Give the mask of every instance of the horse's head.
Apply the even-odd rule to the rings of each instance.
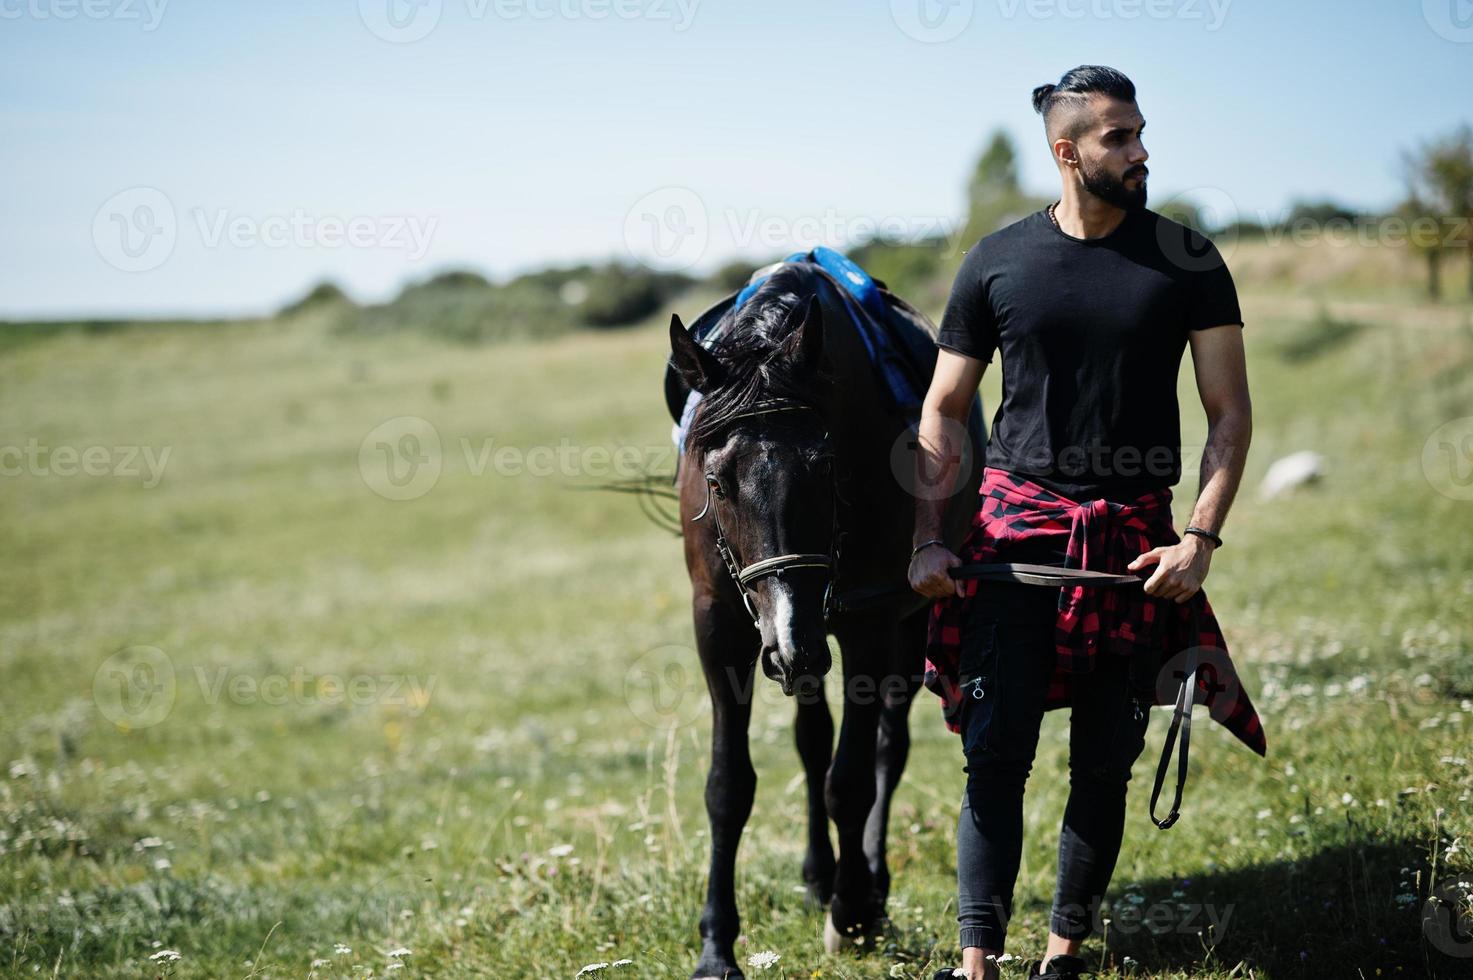
[[[723,559],[760,631],[762,671],[791,695],[799,677],[822,677],[831,667],[825,627],[825,608],[837,558],[835,514],[836,501],[833,450],[824,414],[823,317],[819,301],[759,304],[760,294],[749,302],[755,309],[728,341],[708,350],[694,340],[676,317],[671,320],[672,362],[684,381],[703,395],[689,429],[683,465],[705,482],[706,508],[693,519],[711,521],[717,549],[729,548]]]

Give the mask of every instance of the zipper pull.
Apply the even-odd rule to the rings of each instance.
[[[979,676],[967,684],[972,689],[971,696],[975,699],[979,700],[985,698],[985,692],[982,686],[983,677]]]

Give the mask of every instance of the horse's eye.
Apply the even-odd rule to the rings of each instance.
[[[708,474],[706,480],[710,489],[718,499],[725,499],[725,493],[719,482],[715,476]]]

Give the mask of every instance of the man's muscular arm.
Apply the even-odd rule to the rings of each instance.
[[[922,407],[916,458],[916,511],[913,547],[942,536],[945,511],[958,480],[957,466],[967,448],[967,417],[987,362],[939,347],[937,364]],[[961,594],[962,583],[951,578],[948,569],[962,563],[944,544],[933,544],[919,551],[912,559],[907,576],[912,589],[933,599]]]
[[[1196,382],[1208,421],[1208,436],[1201,465],[1199,494],[1189,524],[1219,533],[1240,483],[1251,438],[1252,422],[1241,325],[1233,324],[1193,331],[1189,334]],[[1208,573],[1214,544],[1198,535],[1185,535],[1180,544],[1155,548],[1131,562],[1131,571],[1153,565],[1157,567],[1144,586],[1146,593],[1183,603],[1199,590]]]

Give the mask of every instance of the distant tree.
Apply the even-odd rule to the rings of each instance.
[[[281,308],[278,312],[278,317],[289,318],[308,311],[324,309],[335,309],[354,306],[353,301],[334,283],[326,281],[315,286],[303,297]]]
[[[1435,299],[1440,293],[1440,262],[1445,252],[1461,250],[1468,256],[1469,294],[1473,294],[1473,208],[1473,127],[1464,124],[1449,134],[1429,141],[1404,155],[1403,160],[1409,194],[1399,211],[1410,218],[1434,219],[1438,232],[1435,236],[1413,235],[1413,244],[1428,257],[1429,292]]]
[[[1328,199],[1316,201],[1300,200],[1293,201],[1284,226],[1291,228],[1298,222],[1311,222],[1316,227],[1322,228],[1330,222],[1354,222],[1362,216],[1353,208]]]
[[[1439,212],[1414,188],[1409,191],[1407,198],[1395,209],[1396,216],[1405,220],[1409,229],[1409,240],[1411,248],[1423,256],[1427,265],[1427,288],[1429,299],[1439,300],[1442,292],[1441,262],[1447,249],[1442,240],[1442,230]]]
[[[974,169],[968,185],[968,209],[965,240],[970,243],[1044,204],[1025,195],[1020,186],[1016,152],[1013,142],[1004,130],[996,130],[991,135]]]
[[[985,207],[1001,196],[1016,195],[1020,189],[1016,161],[1016,152],[1011,140],[1004,130],[995,130],[976,165],[969,187],[969,202],[972,208]]]
[[[725,263],[712,274],[710,278],[711,283],[721,290],[728,292],[739,290],[746,285],[754,270],[769,263],[737,259]]]
[[[656,272],[637,265],[612,264],[596,269],[587,281],[587,296],[580,308],[581,319],[588,325],[599,327],[618,326],[634,323],[654,313],[661,305],[690,286],[693,280],[680,274]]]

